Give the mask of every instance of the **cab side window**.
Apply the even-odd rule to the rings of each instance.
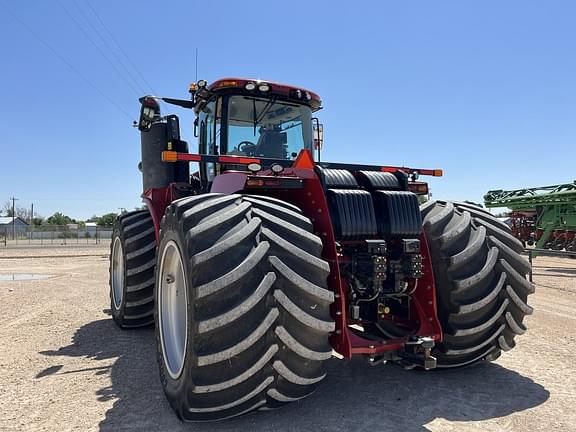
[[[209,154],[211,155],[218,154],[220,143],[220,118],[217,114],[217,101],[212,101],[206,105],[206,106],[199,116],[200,126],[199,152],[202,154]],[[208,182],[211,182],[216,175],[214,163],[206,163],[204,164],[200,164],[200,170],[203,178],[206,178]]]

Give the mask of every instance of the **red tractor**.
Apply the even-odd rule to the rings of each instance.
[[[447,369],[493,360],[515,346],[514,337],[525,332],[524,317],[532,312],[526,297],[535,290],[526,279],[530,264],[519,255],[523,248],[507,226],[482,209],[467,203],[439,201],[419,205],[419,196],[427,191],[427,183],[415,181],[422,175],[443,175],[440,170],[321,162],[322,128],[314,114],[322,107],[320,97],[307,89],[270,82],[236,78],[219,80],[209,85],[202,80],[190,87],[191,100],[144,96],[138,126],[141,132],[143,197],[148,209],[122,214],[115,223],[111,249],[110,288],[113,319],[124,329],[155,324],[160,377],[168,400],[180,418],[189,421],[220,420],[259,409],[275,408],[310,395],[325,377],[325,362],[332,357],[365,356],[370,364],[392,362],[406,368]],[[159,100],[195,111],[194,135],[199,137],[199,153],[189,154],[187,143],[180,138],[179,121],[176,115],[160,116]],[[199,171],[190,175],[189,162],[198,162]]]

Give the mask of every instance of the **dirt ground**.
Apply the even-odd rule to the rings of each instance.
[[[260,412],[234,420],[208,424],[181,424],[165,401],[160,384],[154,352],[153,329],[121,331],[113,323],[108,312],[108,248],[102,246],[0,249],[0,274],[33,273],[54,275],[51,279],[32,281],[0,281],[0,431],[7,431],[142,431],[369,431],[527,431],[576,431],[576,259],[536,258],[534,273],[537,289],[530,301],[536,312],[525,321],[530,330],[518,339],[518,347],[494,363],[456,371],[427,373],[403,370],[393,365],[369,367],[363,359],[348,361],[333,359],[329,364],[329,375],[317,393],[306,400],[273,412]]]

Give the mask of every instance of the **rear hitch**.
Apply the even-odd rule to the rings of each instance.
[[[435,344],[435,340],[431,337],[411,336],[405,344],[405,350],[399,354],[402,359],[400,363],[407,369],[412,369],[416,367],[421,367],[426,370],[435,369],[437,366],[437,358],[431,355],[431,351]]]
[[[382,355],[378,356],[373,355],[368,358],[369,364],[371,366],[377,366],[381,364],[386,364],[387,362],[386,357]]]

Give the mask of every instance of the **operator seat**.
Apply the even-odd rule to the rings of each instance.
[[[266,131],[261,134],[256,147],[255,156],[264,158],[283,159],[287,159],[287,132],[273,131]]]
[[[236,150],[228,153],[229,155],[257,157],[276,159],[288,159],[287,144],[287,134],[284,132],[273,130],[261,130],[261,133],[257,143],[254,147],[254,152],[247,154]],[[246,171],[246,165],[226,164],[228,165],[223,165],[223,171]]]

